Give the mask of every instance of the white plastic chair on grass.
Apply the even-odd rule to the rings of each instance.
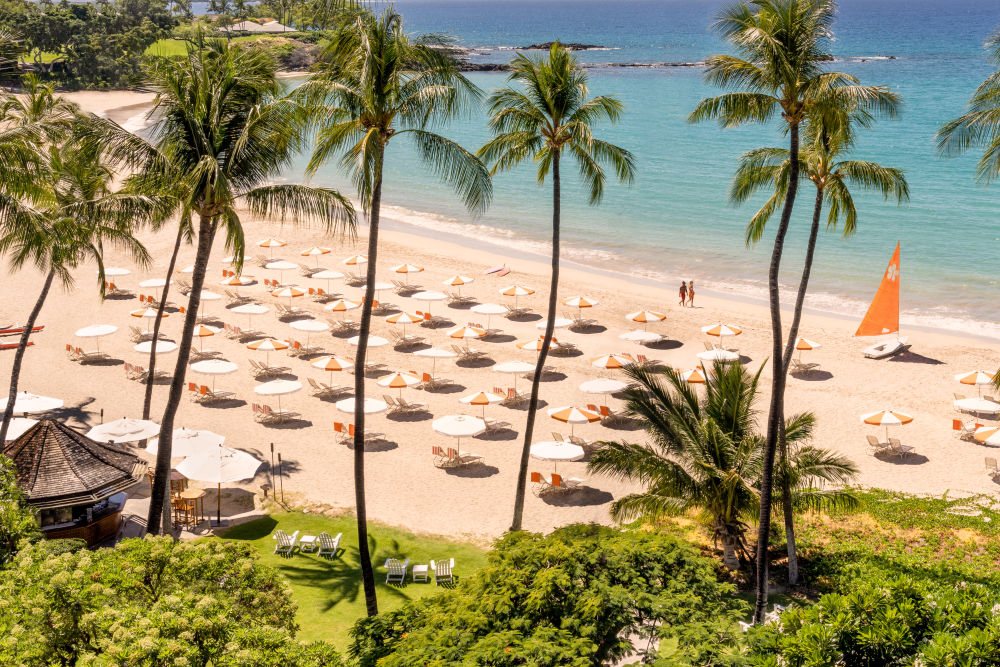
[[[442,581],[453,582],[453,576],[452,569],[454,566],[454,558],[451,558],[446,561],[439,561],[431,560],[430,565],[434,572],[435,585],[439,585]]]
[[[284,530],[277,529],[272,538],[276,540],[276,545],[273,553],[291,556],[296,546],[298,540],[299,532],[297,529],[292,535],[287,534]]]
[[[319,542],[319,548],[317,554],[322,557],[335,557],[339,548],[339,543],[343,534],[341,533],[334,537],[330,537],[329,533],[323,532],[318,536]]]
[[[385,561],[384,567],[387,569],[386,583],[397,583],[402,584],[404,583],[409,562],[408,558],[402,562],[394,558],[390,558]]]

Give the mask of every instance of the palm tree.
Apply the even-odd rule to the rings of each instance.
[[[979,85],[968,102],[966,113],[946,123],[936,135],[938,151],[944,156],[953,157],[963,154],[972,147],[983,148],[983,153],[977,164],[976,177],[977,181],[984,184],[990,184],[1000,176],[1000,128],[996,121],[1000,114],[1000,31],[993,34],[984,45],[990,60],[998,69]],[[994,385],[1000,392],[1000,368],[994,376]]]
[[[237,207],[244,206],[256,217],[290,217],[295,221],[321,221],[334,230],[353,229],[354,212],[350,202],[333,189],[270,183],[301,149],[305,125],[302,105],[281,94],[274,61],[265,53],[230,47],[224,40],[198,40],[181,60],[157,60],[148,73],[157,93],[154,112],[153,146],[119,129],[110,129],[106,141],[117,160],[140,171],[139,189],[177,199],[176,208],[190,213],[197,246],[192,283],[174,372],[161,424],[161,433],[147,526],[148,533],[157,533],[169,526],[169,504],[165,502],[175,416],[181,400],[201,293],[213,242],[219,230],[225,234],[226,247],[241,259],[244,251],[243,229]]]
[[[626,376],[634,383],[625,391],[627,412],[644,424],[650,443],[602,442],[588,465],[589,471],[643,484],[646,490],[621,497],[611,505],[611,516],[621,522],[644,516],[659,517],[695,509],[701,511],[717,542],[722,544],[724,565],[735,570],[748,554],[746,534],[759,506],[759,487],[763,472],[764,442],[756,427],[754,406],[761,369],[752,375],[740,364],[725,365],[717,362],[714,368],[715,380],[707,384],[705,397],[699,400],[696,390],[673,371],[655,371],[636,364],[625,369]],[[845,483],[857,473],[856,467],[843,456],[803,444],[810,438],[816,421],[810,412],[787,419],[785,427],[792,448],[787,467],[780,469],[793,490],[793,499],[803,506],[820,507],[853,502],[853,496],[845,490],[819,488],[818,482]]]
[[[842,113],[811,116],[805,128],[803,145],[800,151],[799,168],[800,177],[813,183],[816,189],[812,219],[803,269],[798,288],[790,327],[782,358],[784,372],[788,372],[798,335],[800,321],[814,257],[824,204],[829,204],[826,228],[835,231],[842,222],[842,234],[845,239],[854,233],[857,223],[857,211],[851,191],[851,186],[880,192],[885,200],[893,197],[899,205],[909,197],[908,186],[903,171],[868,161],[841,159],[852,149],[854,138],[852,124],[870,125],[873,118],[870,114],[853,114],[848,110],[837,110]],[[788,149],[774,147],[755,149],[743,154],[730,191],[732,202],[743,203],[760,190],[770,191],[771,195],[746,226],[747,246],[759,243],[767,223],[784,198],[788,186],[789,166]],[[788,555],[788,582],[793,585],[799,580],[790,488],[782,487],[782,499]],[[779,460],[786,456],[785,444],[779,439]]]
[[[364,450],[365,418],[362,399],[365,395],[365,364],[376,278],[379,225],[386,149],[393,137],[410,136],[423,162],[456,190],[470,211],[477,213],[485,209],[492,195],[490,176],[481,162],[458,144],[426,128],[452,118],[479,96],[479,90],[457,71],[454,61],[439,48],[440,40],[433,38],[411,38],[403,32],[402,18],[390,7],[378,16],[364,12],[336,32],[323,54],[318,71],[299,93],[312,106],[319,131],[309,168],[312,173],[339,154],[341,166],[350,174],[369,220],[366,282],[355,363],[354,474],[359,552],[368,615],[377,615],[377,602],[368,546],[365,492]]]
[[[561,221],[561,159],[565,150],[575,159],[582,179],[589,192],[590,205],[601,203],[606,179],[605,166],[611,166],[619,182],[632,183],[636,164],[630,151],[594,137],[593,126],[603,119],[615,124],[621,116],[624,107],[615,97],[606,96],[588,97],[588,77],[572,54],[557,42],[552,45],[547,58],[535,59],[519,53],[512,62],[508,81],[520,85],[497,90],[491,95],[490,128],[495,136],[479,150],[479,155],[492,163],[492,173],[510,170],[528,158],[537,163],[537,182],[541,185],[551,173],[553,197],[551,276],[546,326],[533,377],[518,476],[511,530],[521,530],[529,453],[538,401],[541,375],[553,335],[558,295]]]
[[[884,88],[860,86],[854,76],[825,70],[825,63],[832,59],[827,50],[831,38],[836,6],[833,0],[751,0],[731,7],[723,12],[714,25],[715,30],[736,48],[738,55],[717,55],[707,59],[706,80],[730,91],[718,96],[702,100],[688,118],[692,123],[716,118],[725,127],[768,122],[780,113],[789,138],[789,178],[768,270],[768,290],[772,332],[772,390],[767,425],[762,481],[757,553],[755,623],[763,618],[767,602],[768,564],[767,560],[775,454],[783,420],[783,404],[786,375],[782,351],[782,328],[780,312],[779,275],[783,247],[799,183],[799,130],[809,114],[815,113],[835,100],[849,100],[855,108],[891,112],[892,97]]]
[[[135,262],[142,266],[149,262],[148,253],[131,232],[146,212],[155,210],[155,206],[142,198],[121,197],[107,188],[114,176],[100,158],[100,153],[82,147],[71,140],[49,148],[45,160],[36,173],[38,187],[41,191],[33,199],[22,201],[10,214],[0,233],[0,254],[8,254],[11,268],[16,271],[31,263],[46,275],[41,290],[30,313],[13,361],[7,404],[0,427],[0,442],[6,437],[16,398],[22,361],[31,329],[34,325],[56,277],[67,289],[74,284],[72,272],[90,258],[97,263],[100,291],[104,290],[104,246],[109,244],[129,252]]]

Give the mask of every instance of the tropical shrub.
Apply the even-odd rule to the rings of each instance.
[[[782,614],[779,622],[760,626],[750,631],[749,663],[759,667],[831,667],[842,665],[862,667],[874,666],[971,667],[996,667],[1000,661],[1000,591],[980,585],[934,586],[904,577],[888,584],[864,582],[848,593],[825,595],[812,607],[789,609]]]
[[[169,537],[122,541],[115,549],[68,552],[52,557],[45,548],[30,546],[20,551],[7,569],[0,570],[0,664],[107,664],[247,666],[252,665],[338,666],[343,664],[334,650],[324,643],[303,644],[295,640],[295,608],[287,586],[275,571],[261,562],[249,546],[233,542],[174,543]]]
[[[734,587],[718,580],[715,564],[675,538],[644,531],[618,531],[595,525],[572,525],[545,536],[521,532],[508,534],[497,542],[484,569],[452,590],[358,622],[352,632],[353,642],[350,651],[362,667],[400,667],[414,665],[592,665],[615,661],[635,652],[645,652],[661,642],[685,647],[674,664],[712,664],[680,661],[691,655],[706,656],[724,653],[740,633],[735,623],[745,606],[733,597]]]
[[[0,567],[13,557],[20,545],[37,540],[41,537],[34,511],[27,504],[22,490],[16,481],[16,470],[9,458],[0,454]]]

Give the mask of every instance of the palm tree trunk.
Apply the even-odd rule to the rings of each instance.
[[[813,216],[802,275],[799,286],[788,339],[783,358],[784,371],[787,375],[797,339],[803,306],[815,253],[823,204],[824,188],[817,188]],[[800,573],[798,564],[793,511],[789,476],[785,473],[782,477],[782,502],[784,517],[788,563],[788,584],[792,586],[797,585]],[[783,428],[780,433],[781,462],[783,467],[787,465],[787,445]]]
[[[529,457],[540,387],[540,380],[553,335],[558,295],[560,244],[560,156],[558,152],[554,152],[552,167],[553,197],[552,243],[551,274],[547,318],[542,347],[539,352],[533,377],[524,438],[519,466],[517,485],[511,531],[521,531],[526,489]]]
[[[19,342],[12,364],[8,399],[0,426],[0,447],[5,442],[13,412],[18,390],[18,385],[22,362],[28,344],[32,329],[45,302],[55,275],[54,271],[50,270],[46,276],[42,289],[29,316]]]
[[[202,289],[213,242],[216,225],[216,219],[201,215],[199,219],[198,243],[192,278],[192,290],[189,296],[182,334],[178,347],[176,364],[161,423],[154,479],[147,519],[147,534],[160,534],[161,528],[167,533],[170,523],[170,507],[168,502],[170,465],[174,420],[182,398],[187,365],[190,357]]]
[[[377,597],[368,541],[365,484],[365,367],[369,333],[371,325],[377,257],[381,191],[382,187],[382,162],[384,158],[384,145],[380,145],[376,161],[369,220],[368,256],[364,301],[362,307],[358,344],[355,359],[355,403],[354,420],[355,430],[353,443],[354,451],[354,478],[359,557],[367,612],[370,617],[378,614]]]
[[[768,276],[768,290],[772,332],[772,384],[760,490],[760,508],[756,560],[756,599],[754,615],[754,623],[761,623],[766,612],[768,591],[768,551],[775,457],[780,431],[783,427],[783,400],[786,378],[783,357],[779,283],[780,265],[784,243],[797,191],[799,168],[799,126],[794,122],[789,125],[790,136],[789,169],[789,183],[781,217],[774,242]]]
[[[736,543],[734,538],[730,535],[724,535],[721,540],[723,551],[723,563],[726,568],[730,570],[737,570],[740,566],[740,561],[736,554]]]
[[[157,314],[154,322],[152,339],[148,365],[148,374],[145,391],[142,419],[147,420],[150,416],[156,361],[156,349],[158,341],[159,333],[170,284],[183,235],[183,226],[179,225],[174,247],[168,267],[165,284],[162,291],[161,300],[157,310]]]

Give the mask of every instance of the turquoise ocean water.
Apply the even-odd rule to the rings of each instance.
[[[693,278],[703,289],[762,296],[769,251],[769,239],[753,250],[743,246],[743,228],[759,201],[737,209],[727,203],[727,191],[739,153],[750,148],[783,143],[777,126],[722,130],[713,124],[689,125],[685,119],[699,99],[717,92],[703,82],[700,67],[607,68],[608,63],[696,62],[726,49],[708,29],[723,4],[715,0],[402,0],[396,3],[410,31],[450,33],[481,62],[508,61],[511,47],[554,39],[603,45],[609,50],[581,52],[578,59],[590,65],[592,93],[617,95],[627,106],[623,123],[601,130],[604,136],[636,153],[639,177],[631,188],[611,185],[601,206],[591,208],[574,182],[564,189],[563,217],[566,260],[667,282]],[[832,233],[821,237],[812,284],[811,307],[848,314],[862,314],[898,239],[902,241],[903,321],[1000,337],[1000,185],[986,188],[974,183],[975,158],[943,159],[934,154],[933,135],[943,122],[961,113],[971,91],[991,70],[980,45],[1000,22],[1000,3],[995,0],[846,0],[841,3],[831,66],[858,76],[864,83],[885,85],[905,97],[905,111],[899,120],[882,122],[860,139],[854,156],[905,169],[911,188],[911,203],[900,208],[875,196],[856,196],[861,213],[857,235],[845,240]],[[550,221],[550,189],[537,187],[531,166],[496,178],[493,206],[477,220],[466,214],[459,200],[420,165],[409,146],[400,141],[391,150],[384,194],[390,219],[520,249],[545,251]],[[799,270],[814,192],[807,183],[801,189],[785,257],[785,280],[791,282]],[[484,108],[440,130],[474,151],[488,138]],[[350,188],[332,164],[316,175],[315,182]],[[475,74],[470,77],[486,91],[504,84],[503,74]],[[288,174],[289,180],[300,178],[304,161]]]

